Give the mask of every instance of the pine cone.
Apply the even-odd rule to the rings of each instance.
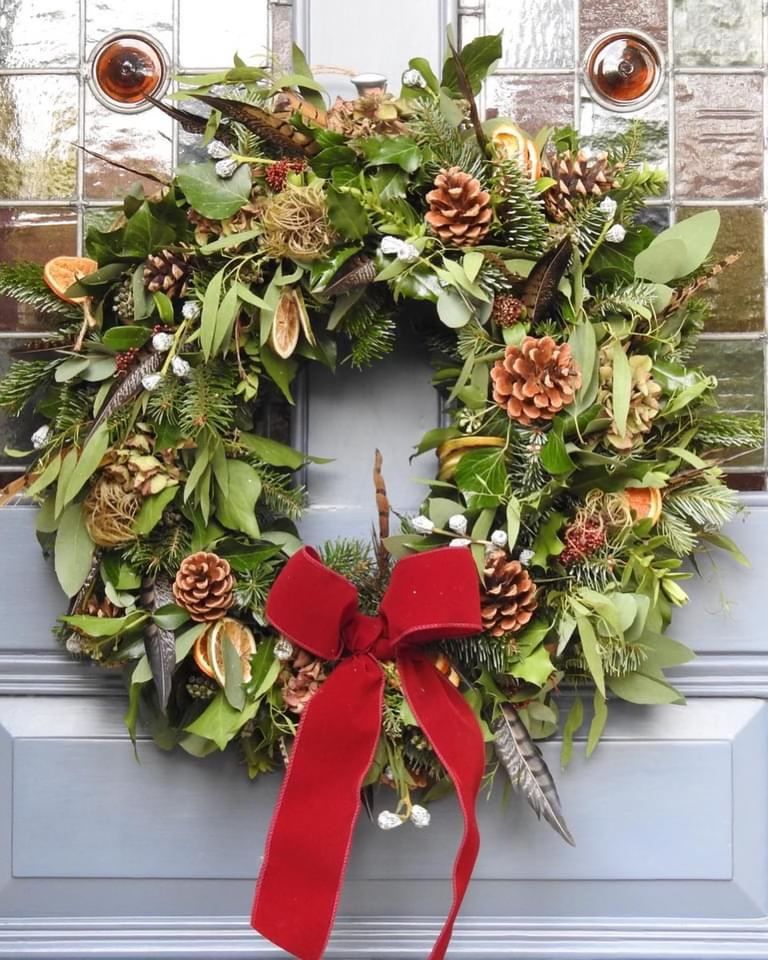
[[[213,553],[199,552],[185,558],[182,562],[176,576],[173,586],[173,593],[177,603],[189,613],[193,620],[200,622],[210,622],[220,619],[233,604],[234,578],[231,573],[229,562]]]
[[[281,672],[281,691],[284,703],[294,712],[298,714],[302,713],[326,677],[321,660],[313,658],[307,651],[299,650],[292,663]]]
[[[440,171],[434,182],[435,188],[425,196],[430,209],[424,218],[444,243],[460,247],[476,245],[488,234],[493,213],[490,204],[490,193],[483,191],[479,181],[458,167]]]
[[[581,374],[567,344],[557,344],[549,335],[539,339],[529,336],[523,340],[521,347],[507,346],[503,360],[497,361],[492,368],[493,398],[497,404],[505,410],[510,418],[527,427],[540,420],[550,420],[565,407],[573,402],[575,392],[581,385]]]
[[[600,153],[592,157],[580,150],[575,155],[570,151],[560,154],[552,153],[544,156],[542,162],[542,175],[553,179],[557,182],[543,194],[546,213],[553,221],[560,221],[572,217],[579,202],[591,197],[599,198],[615,188],[617,169],[610,165],[607,153]]]
[[[649,432],[660,409],[660,396],[663,388],[652,378],[652,360],[648,355],[636,354],[628,357],[631,376],[631,387],[629,411],[624,435],[619,434],[617,426],[613,418],[612,384],[613,378],[613,368],[609,353],[601,350],[599,371],[600,381],[600,398],[604,405],[606,414],[614,422],[606,437],[607,442],[618,451],[627,452],[640,444],[643,436]]]
[[[536,598],[537,588],[528,571],[518,560],[509,559],[504,551],[494,551],[487,556],[484,572],[484,589],[481,599],[481,615],[484,631],[492,637],[499,637],[520,631],[531,619],[538,605]]]
[[[145,262],[143,272],[144,285],[149,292],[164,292],[169,298],[181,297],[185,294],[190,267],[185,257],[165,249],[161,253],[150,255]]]

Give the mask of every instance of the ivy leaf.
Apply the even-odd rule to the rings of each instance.
[[[478,509],[498,506],[506,494],[508,482],[505,466],[503,449],[498,449],[491,452],[479,451],[469,453],[462,457],[457,467],[455,478],[455,482],[466,498],[469,509]]]
[[[565,545],[558,535],[559,530],[565,521],[563,514],[553,513],[540,527],[532,546],[535,554],[531,560],[531,565],[546,568],[550,556],[558,556],[563,550]]]
[[[145,200],[139,208],[128,220],[124,230],[122,256],[134,258],[144,258],[154,251],[172,245],[176,240],[176,230],[173,224],[156,216],[150,204]]]
[[[86,581],[92,565],[95,546],[89,535],[83,519],[80,503],[68,505],[62,514],[56,536],[54,552],[56,577],[67,596],[74,597]]]
[[[422,163],[422,154],[417,144],[411,139],[405,136],[373,136],[360,139],[358,145],[369,165],[376,166],[394,164],[398,166],[407,173],[414,173]]]
[[[179,166],[176,175],[176,180],[191,206],[204,217],[217,220],[232,216],[249,200],[251,188],[250,167],[243,163],[229,179],[220,178],[216,175],[214,162],[203,162]]]
[[[338,145],[333,145],[327,147],[316,154],[310,161],[312,169],[317,176],[326,179],[331,178],[335,169],[347,165],[353,165],[356,161],[356,154],[350,147]]]
[[[567,474],[575,469],[576,465],[568,454],[564,441],[556,430],[552,430],[548,435],[547,440],[540,452],[540,462],[547,472],[555,476]]]
[[[220,523],[229,529],[238,530],[257,540],[261,535],[255,512],[255,506],[261,493],[262,485],[257,471],[245,461],[226,459],[225,464],[227,493],[222,493],[222,484],[217,482],[216,515]]]
[[[224,750],[243,725],[255,715],[259,705],[258,701],[248,702],[242,710],[232,707],[221,692],[214,697],[207,708],[195,721],[185,728],[186,732],[195,734],[205,739],[213,741],[220,750]]]
[[[330,187],[326,194],[329,218],[339,233],[350,240],[359,240],[366,236],[370,229],[370,225],[366,211],[360,202],[349,193],[345,193]]]

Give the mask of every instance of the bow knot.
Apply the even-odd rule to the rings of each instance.
[[[484,740],[474,714],[460,693],[417,648],[444,638],[468,637],[481,629],[479,590],[474,563],[468,550],[441,549],[409,557],[397,563],[376,617],[359,612],[357,591],[349,581],[324,566],[315,550],[305,547],[289,560],[271,589],[266,608],[268,620],[295,644],[336,665],[304,711],[270,830],[252,914],[253,927],[301,960],[320,960],[330,935],[360,802],[361,788],[379,743],[385,678],[380,662],[395,660],[402,691],[416,719],[454,783],[466,826],[454,867],[454,900],[431,956],[431,960],[443,960],[480,846],[474,808],[484,769]],[[305,833],[308,822],[321,828],[324,842],[307,849]]]
[[[351,654],[369,654],[379,661],[394,660],[398,644],[388,636],[387,624],[383,615],[371,616],[365,615],[356,611],[342,627],[341,637],[345,651]]]

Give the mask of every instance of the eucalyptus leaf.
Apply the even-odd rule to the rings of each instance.
[[[655,237],[646,249],[636,255],[634,263],[634,271],[637,278],[646,279],[659,284],[665,284],[674,279],[686,276],[700,267],[710,253],[720,226],[720,212],[714,209],[704,211],[675,224]]]

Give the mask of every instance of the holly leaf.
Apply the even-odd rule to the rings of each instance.
[[[422,154],[417,144],[411,139],[405,136],[373,136],[360,139],[357,143],[369,165],[377,166],[393,164],[398,166],[407,173],[414,173],[422,163]]]
[[[370,224],[366,211],[360,202],[349,193],[345,193],[330,187],[326,193],[329,217],[333,225],[341,235],[350,240],[359,240],[366,236],[370,229]]]

